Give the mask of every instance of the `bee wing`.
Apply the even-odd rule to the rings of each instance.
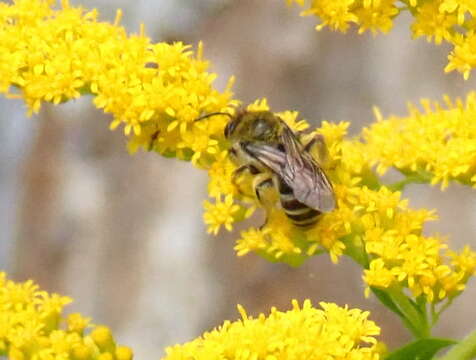
[[[331,184],[322,170],[309,154],[304,151],[291,129],[285,127],[282,134],[282,139],[285,151],[281,151],[272,146],[264,145],[247,144],[246,149],[250,154],[282,178],[285,183],[293,189],[293,193],[297,200],[314,209],[324,212],[330,212],[336,207],[333,189]]]
[[[283,179],[294,191],[294,195],[297,200],[317,210],[324,212],[330,212],[336,207],[333,188],[327,177],[319,165],[312,157],[309,153],[305,152],[301,145],[292,131],[289,127],[285,126],[281,135],[283,144],[285,149],[286,160]]]
[[[286,158],[285,153],[279,150],[272,146],[263,144],[259,145],[251,143],[247,143],[242,146],[246,152],[246,153],[267,167],[275,173],[282,176],[282,171],[285,166]]]

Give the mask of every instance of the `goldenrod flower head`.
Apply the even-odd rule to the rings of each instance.
[[[432,184],[441,183],[441,187],[446,188],[451,179],[476,186],[476,124],[474,120],[476,116],[476,93],[472,92],[467,95],[465,103],[458,99],[454,103],[445,96],[446,109],[436,102],[422,101],[424,112],[419,111],[415,106],[409,105],[409,115],[403,118],[392,116],[384,120],[378,110],[376,110],[377,122],[362,132],[366,143],[366,153],[371,163],[377,165],[377,171],[381,174],[385,173],[389,167],[393,166],[404,173],[420,178],[423,182],[430,176]]]
[[[205,222],[208,226],[208,232],[216,235],[222,225],[229,231],[233,230],[232,229],[232,225],[235,221],[235,215],[241,207],[236,204],[234,204],[232,195],[228,195],[223,199],[217,198],[215,203],[211,203],[208,201],[204,201],[204,206],[206,211],[203,216]]]
[[[62,313],[63,307],[72,301],[70,298],[42,291],[30,280],[23,283],[16,283],[7,279],[5,273],[0,273],[0,356],[7,354],[9,359],[36,359],[40,360],[61,359],[93,360],[98,358],[105,349],[125,353],[125,347],[116,347],[114,340],[109,329],[105,327],[98,327],[89,335],[83,334],[90,320],[78,314],[72,314],[65,318]],[[62,322],[67,322],[67,328],[62,328]],[[131,357],[123,357],[124,360],[130,360]]]
[[[476,271],[476,254],[469,246],[465,246],[461,252],[459,253],[453,251],[449,251],[449,255],[452,260],[451,263],[455,268],[458,271],[462,272],[468,276],[474,275]]]
[[[96,345],[102,349],[108,349],[112,346],[114,342],[111,331],[108,327],[104,326],[98,326],[90,333],[91,337],[96,344]]]
[[[428,2],[424,2],[417,10],[415,17],[415,21],[411,27],[414,37],[425,36],[429,42],[430,41],[434,40],[436,44],[440,44],[443,40],[452,41],[451,30],[457,23],[457,16],[453,13],[439,12],[439,2],[433,1]]]
[[[469,77],[471,71],[476,65],[475,55],[476,51],[476,35],[474,30],[471,30],[464,36],[458,34],[453,36],[453,40],[454,48],[448,57],[449,61],[448,65],[445,68],[445,72],[450,72],[456,70],[463,74],[464,79],[467,80]]]
[[[370,286],[381,288],[390,288],[396,281],[395,275],[390,270],[385,267],[385,263],[382,258],[378,258],[371,262],[369,270],[364,270],[363,280]],[[370,289],[368,286],[365,291],[365,295],[368,296],[370,295]]]
[[[280,117],[293,131],[298,132],[304,131],[308,129],[310,125],[309,124],[306,120],[302,119],[298,120],[299,114],[297,111],[286,111],[282,112],[279,112],[275,114]]]
[[[227,151],[225,150],[218,154],[216,160],[210,167],[208,171],[209,178],[208,189],[208,193],[210,197],[214,198],[218,198],[223,195],[237,195],[238,193],[237,187],[233,179],[233,174],[236,169],[236,164],[233,163],[229,156]]]
[[[123,124],[125,133],[130,136],[130,151],[140,148],[158,151],[166,155],[188,160],[201,166],[211,163],[218,150],[217,139],[221,137],[225,121],[223,117],[214,120],[210,127],[193,121],[200,115],[217,111],[224,111],[232,104],[230,88],[232,83],[221,93],[212,87],[216,74],[207,72],[208,63],[202,59],[202,45],[198,46],[197,55],[193,54],[190,46],[179,42],[171,44],[161,43],[151,43],[144,33],[129,36],[118,23],[110,24],[97,20],[97,10],[87,12],[80,8],[71,7],[65,0],[60,10],[54,10],[52,1],[34,0],[21,0],[9,5],[1,3],[0,10],[0,91],[9,94],[15,88],[19,89],[31,112],[38,112],[42,101],[58,103],[79,97],[83,93],[94,94],[94,105],[113,115],[111,130]]]
[[[395,4],[396,0],[366,0],[362,1],[348,0],[331,1],[321,0],[313,0],[308,5],[308,9],[302,12],[303,16],[311,15],[319,17],[322,22],[315,29],[320,30],[326,26],[336,31],[346,32],[351,24],[356,24],[359,28],[359,34],[369,30],[374,34],[379,31],[386,33],[392,28],[393,24],[392,19],[399,12]],[[305,1],[294,1],[301,6],[305,6]]]
[[[125,346],[117,346],[115,352],[115,356],[117,360],[130,360],[133,358],[133,354],[130,348],[129,348]]]
[[[268,235],[269,233],[269,229],[264,230],[255,228],[250,228],[241,232],[241,238],[238,239],[234,248],[236,251],[238,256],[242,256],[247,254],[252,251],[258,252],[262,250],[266,250],[269,246],[269,239]]]
[[[350,309],[330,303],[320,303],[322,309],[317,309],[312,306],[310,300],[305,300],[301,309],[297,301],[293,301],[293,308],[285,313],[272,307],[270,315],[260,314],[256,319],[246,314],[245,310],[239,306],[242,319],[234,322],[227,321],[221,326],[188,343],[167,348],[164,360],[186,359],[191,358],[198,360],[227,359],[245,360],[250,359],[285,359],[289,360],[314,359],[342,360],[347,359],[369,359],[376,360],[380,358],[375,337],[380,333],[379,327],[372,321],[368,320],[369,313],[356,309]]]
[[[259,98],[261,99],[256,99],[254,102],[247,105],[246,108],[247,111],[269,111],[270,109],[270,107],[266,98]]]
[[[82,334],[83,332],[90,324],[91,319],[87,317],[84,317],[82,314],[78,313],[71,313],[73,314],[69,314],[66,320],[68,328],[69,331],[73,331]]]
[[[390,31],[393,26],[393,17],[399,13],[399,11],[395,5],[396,0],[364,0],[363,6],[355,10],[355,14],[358,16],[359,33],[363,33],[369,29],[375,36],[379,32],[386,33]]]
[[[452,13],[457,11],[458,24],[461,25],[464,23],[466,13],[473,17],[476,15],[476,5],[473,1],[463,0],[443,0],[439,7],[439,11],[445,13]]]
[[[351,12],[357,1],[353,0],[347,0],[325,1],[314,0],[309,8],[301,13],[302,16],[314,15],[319,17],[322,22],[316,26],[316,30],[320,30],[327,26],[334,30],[338,30],[344,32],[346,32],[351,24],[358,21],[357,15]]]
[[[367,240],[367,251],[373,258],[370,263],[370,268],[364,271],[364,280],[367,285],[383,289],[398,285],[409,289],[413,297],[424,295],[429,302],[437,302],[459,295],[464,288],[469,277],[474,275],[476,253],[466,248],[460,253],[451,253],[450,257],[444,255],[442,251],[448,247],[441,239],[435,237],[425,237],[414,233],[402,236],[394,231],[380,232],[380,236],[373,241]]]

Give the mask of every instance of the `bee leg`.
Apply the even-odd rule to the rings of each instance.
[[[249,197],[249,195],[245,194],[240,187],[238,183],[238,177],[242,175],[245,171],[248,171],[251,175],[255,175],[260,173],[260,172],[256,167],[251,164],[247,164],[239,167],[233,172],[232,177],[232,182],[233,184],[237,189],[240,195]]]
[[[266,193],[272,188],[274,187],[273,179],[267,174],[261,174],[256,176],[253,182],[253,188],[254,186],[256,196],[260,203],[264,205],[267,212],[269,207],[276,199],[269,199]],[[266,216],[265,221],[259,228],[261,231],[265,227],[268,221],[268,216]]]
[[[310,154],[315,158],[321,163],[327,162],[328,156],[328,150],[323,135],[319,134],[315,134],[304,146],[304,151]]]
[[[247,170],[249,171],[251,175],[255,175],[260,173],[260,172],[254,165],[250,164],[246,164],[239,167],[234,171],[233,176],[233,178],[234,182],[237,178],[239,176],[245,171]]]
[[[160,130],[158,130],[154,132],[151,137],[150,140],[149,144],[148,149],[149,152],[153,150],[155,141],[156,141],[158,136],[160,132]]]
[[[264,191],[268,189],[273,186],[273,181],[271,177],[269,177],[269,174],[259,174],[254,178],[253,183],[253,188],[255,189],[255,193],[258,200],[261,202],[265,201],[264,196]]]

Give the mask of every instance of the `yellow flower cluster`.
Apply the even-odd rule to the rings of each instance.
[[[276,359],[298,360],[305,359],[312,360],[325,359],[329,360],[340,359],[378,360],[380,358],[378,345],[375,338],[381,332],[374,322],[367,319],[369,313],[356,309],[343,308],[331,303],[320,303],[322,309],[313,308],[310,301],[306,300],[301,309],[298,303],[293,301],[293,309],[284,313],[273,308],[267,318],[263,313],[255,319],[247,315],[244,309],[238,306],[242,319],[234,322],[227,321],[221,326],[188,343],[167,348],[165,360],[193,359],[198,360],[229,360]]]
[[[442,188],[446,188],[449,181],[456,181],[476,187],[476,93],[472,92],[468,94],[465,102],[458,99],[454,102],[445,96],[446,109],[437,102],[421,101],[425,112],[421,112],[414,106],[409,105],[409,116],[401,118],[392,115],[384,121],[380,113],[376,108],[377,122],[363,131],[363,136],[366,143],[366,153],[373,165],[378,163],[377,170],[380,174],[384,174],[389,167],[394,167],[415,180],[429,181],[433,184],[441,183]]]
[[[445,300],[450,300],[459,295],[464,289],[466,283],[470,277],[475,275],[476,267],[476,253],[465,247],[460,253],[450,252],[442,255],[442,250],[446,250],[448,246],[437,237],[430,237],[418,235],[414,231],[410,231],[412,224],[406,224],[410,226],[407,234],[393,230],[384,230],[378,227],[365,233],[364,238],[367,252],[372,258],[369,269],[364,271],[364,280],[368,286],[384,289],[389,289],[393,287],[404,287],[409,289],[413,297],[423,296],[429,303],[436,303]],[[365,292],[368,296],[369,289]]]
[[[6,356],[11,360],[25,360],[29,359],[40,360],[65,359],[82,360],[132,360],[132,352],[128,347],[116,345],[110,330],[104,326],[92,326],[89,319],[77,313],[73,313],[66,317],[62,313],[64,306],[72,301],[70,298],[52,294],[39,290],[38,286],[31,281],[16,283],[6,278],[6,274],[0,271],[0,357]],[[89,332],[87,328],[93,328]]]
[[[474,17],[476,13],[476,6],[473,1],[463,0],[332,0],[286,0],[288,4],[296,3],[307,8],[300,14],[304,16],[310,15],[318,17],[321,22],[316,27],[317,31],[327,27],[337,31],[346,32],[353,23],[358,28],[358,32],[362,33],[369,30],[374,34],[379,32],[386,33],[392,28],[394,18],[404,11],[407,11],[415,18],[410,28],[414,37],[425,36],[429,42],[433,41],[439,45],[443,40],[454,46],[449,56],[449,62],[445,69],[446,73],[455,70],[463,73],[465,80],[469,77],[471,69],[476,67],[476,23]]]
[[[352,0],[314,0],[307,2],[304,0],[286,0],[288,4],[296,3],[303,7],[307,5],[307,9],[300,14],[306,16],[312,15],[320,18],[321,23],[316,26],[316,30],[320,30],[325,27],[342,32],[346,32],[349,28],[351,24],[356,24],[359,28],[359,34],[369,30],[374,34],[380,31],[385,33],[392,29],[393,24],[392,20],[400,11],[396,4],[400,1],[390,0],[366,0],[362,1]]]
[[[157,151],[167,156],[175,156],[181,159],[192,159],[193,164],[206,165],[219,149],[219,141],[225,120],[216,119],[212,122],[193,122],[200,114],[226,110],[231,103],[229,87],[223,92],[216,91],[211,84],[217,75],[207,72],[208,63],[202,59],[202,47],[198,46],[198,54],[194,56],[189,46],[181,43],[151,43],[141,28],[140,34],[128,36],[123,28],[118,25],[122,14],[119,10],[114,24],[97,21],[97,10],[88,11],[70,6],[66,0],[62,1],[62,9],[53,10],[54,0],[15,0],[12,4],[0,3],[0,91],[12,97],[23,97],[31,112],[38,112],[42,101],[57,103],[80,97],[84,93],[94,95],[94,105],[113,115],[112,130],[123,123],[126,135],[131,135],[129,147],[132,152],[140,148]]]

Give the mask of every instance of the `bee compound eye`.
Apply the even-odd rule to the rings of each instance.
[[[271,130],[270,125],[267,120],[262,118],[258,118],[255,122],[253,127],[254,135],[259,138],[265,137],[269,134]]]
[[[229,136],[230,129],[229,131],[229,129],[230,123],[227,123],[227,124],[224,129],[224,134],[225,138],[228,138]]]
[[[225,138],[229,138],[231,136],[237,125],[238,121],[234,120],[230,120],[232,121],[228,122],[226,126],[225,125],[224,134]]]

